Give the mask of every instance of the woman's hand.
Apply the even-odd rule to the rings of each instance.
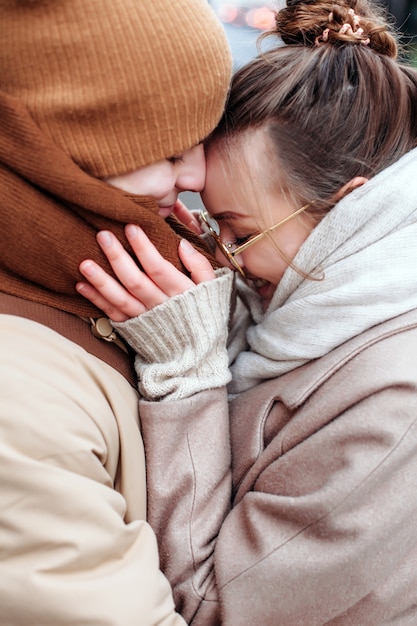
[[[175,204],[173,213],[177,219],[191,230],[200,236],[203,233],[199,221],[195,215],[188,208],[183,202],[177,199]]]
[[[79,282],[76,286],[77,291],[105,313],[114,322],[123,322],[155,307],[168,299],[185,291],[196,284],[215,278],[215,273],[209,261],[186,240],[181,240],[179,247],[179,257],[191,275],[191,279],[177,269],[168,261],[162,257],[140,227],[130,224],[125,229],[127,238],[144,271],[141,270],[113,234],[107,231],[98,232],[97,240],[120,282],[118,282],[103,270],[98,264],[91,260],[84,260],[80,265],[80,271],[88,282]]]

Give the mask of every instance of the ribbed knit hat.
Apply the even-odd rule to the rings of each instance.
[[[216,125],[222,113],[231,73],[230,51],[221,25],[205,0],[0,0],[0,88],[23,101],[40,127],[83,169],[94,176],[103,178],[124,173],[182,152],[203,140]]]

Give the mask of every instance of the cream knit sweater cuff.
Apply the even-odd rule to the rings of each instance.
[[[228,367],[227,342],[230,301],[233,283],[233,271],[223,268],[216,271],[217,278],[200,284],[141,315],[122,323],[113,323],[114,327],[136,352],[135,367],[138,376],[140,393],[146,400],[175,400],[188,397],[200,391],[226,385],[231,377]]]

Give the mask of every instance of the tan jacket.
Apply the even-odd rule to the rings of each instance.
[[[323,357],[278,378],[251,389],[231,403],[231,447],[233,459],[233,506],[230,511],[229,452],[226,442],[227,412],[224,390],[206,391],[182,401],[166,403],[141,403],[141,417],[147,455],[150,495],[150,521],[157,532],[163,565],[173,585],[177,602],[190,624],[208,626],[222,622],[226,626],[377,626],[382,624],[415,626],[417,619],[417,312],[412,312],[375,327]]]
[[[45,326],[14,316],[0,315],[0,484],[0,624],[10,626],[32,624],[43,626],[75,625],[114,626],[176,626],[185,623],[175,611],[169,584],[160,571],[155,536],[146,520],[145,473],[142,441],[138,425],[138,395],[121,375],[108,365]]]

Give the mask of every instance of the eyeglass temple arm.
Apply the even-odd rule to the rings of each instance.
[[[288,216],[278,223],[255,236],[245,243],[235,249],[231,254],[234,256],[243,252],[250,246],[263,237],[268,233],[283,225],[299,214],[306,210],[310,205],[312,203],[308,203],[293,213]]]

